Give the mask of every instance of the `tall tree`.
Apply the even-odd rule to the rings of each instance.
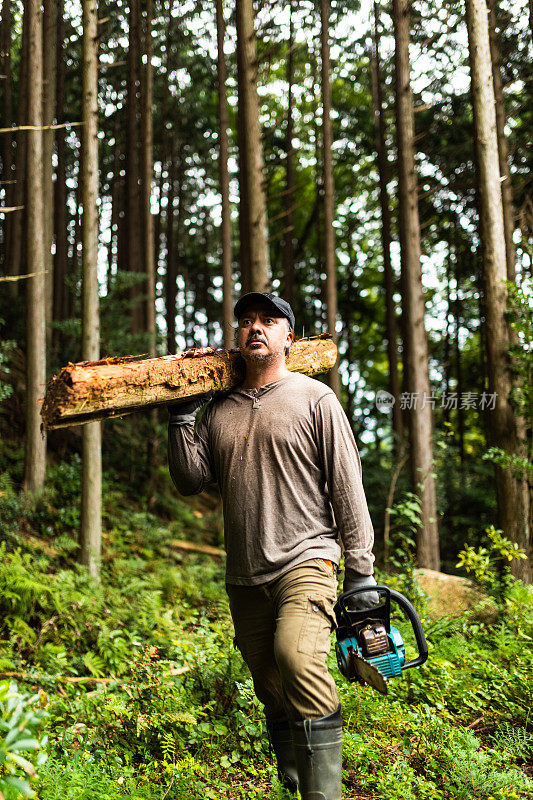
[[[239,142],[239,164],[241,179],[245,181],[245,201],[240,207],[240,212],[245,214],[243,225],[240,229],[241,239],[240,246],[242,259],[244,250],[246,254],[245,259],[249,264],[249,285],[243,288],[253,291],[267,291],[270,286],[270,276],[268,242],[266,200],[263,175],[263,153],[259,115],[259,103],[257,89],[257,54],[253,4],[252,0],[236,0],[236,11],[238,74],[238,107],[240,131]]]
[[[97,202],[98,193],[98,21],[96,0],[83,0],[83,38],[82,113],[83,128],[82,139],[82,202],[83,206],[82,233],[82,359],[87,360],[98,360],[100,352],[99,299],[97,270],[99,227]],[[81,554],[81,562],[86,565],[90,574],[97,577],[99,573],[101,556],[101,478],[102,474],[101,453],[101,423],[97,422],[83,426],[82,455]]]
[[[25,130],[19,129],[15,137],[16,147],[14,160],[15,168],[11,179],[15,181],[10,190],[10,205],[17,209],[8,216],[6,251],[6,270],[9,275],[18,275],[24,273],[23,264],[26,254],[23,249],[23,230],[28,215],[23,210],[25,204],[26,184],[27,151],[29,138]],[[18,79],[17,126],[28,125],[28,106],[30,94],[28,90],[29,38],[30,27],[29,22],[29,4],[25,1],[23,15],[21,56]],[[13,282],[11,291],[16,297],[19,289],[19,282]]]
[[[54,131],[51,127],[55,116],[56,108],[56,58],[57,36],[57,0],[44,0],[43,35],[43,94],[42,98],[43,110],[42,115],[44,128],[43,133],[43,191],[44,213],[44,259],[45,270],[47,338],[51,335],[49,324],[52,318],[53,304],[53,260],[52,249],[54,229],[54,190],[52,157],[54,149]]]
[[[508,305],[506,285],[507,267],[494,90],[486,0],[466,0],[466,13],[470,54],[477,162],[479,173],[479,196],[483,260],[483,269],[487,364],[489,390],[495,397],[494,407],[489,416],[492,444],[512,456],[527,459],[527,449],[523,420],[517,417],[510,396],[513,385],[508,356],[511,338],[506,315]],[[506,536],[530,554],[530,536],[528,524],[529,506],[528,484],[525,475],[511,469],[495,466],[499,522]],[[513,561],[513,573],[524,580],[531,580],[530,559]]]
[[[5,126],[12,125],[12,78],[11,57],[12,35],[12,11],[11,0],[3,0],[0,27],[0,73],[2,77],[0,81],[0,87],[2,99],[1,107]],[[4,206],[11,207],[12,188],[13,148],[12,135],[6,131],[1,137],[2,180],[4,187]],[[6,218],[3,225],[3,250],[1,260],[5,269],[6,265],[6,233],[10,225]]]
[[[126,161],[126,213],[125,218],[127,234],[125,243],[126,261],[125,266],[127,270],[140,274],[144,268],[142,228],[138,221],[143,219],[143,208],[141,190],[140,128],[141,110],[140,96],[141,82],[141,0],[131,0],[129,5],[128,24],[127,92]],[[143,308],[139,302],[140,290],[139,284],[135,284],[130,287],[129,295],[134,305],[132,319],[133,331],[143,330]]]
[[[27,279],[26,309],[27,327],[26,374],[26,439],[24,487],[27,492],[37,492],[44,487],[46,459],[46,440],[40,429],[40,411],[39,402],[44,395],[46,375],[45,304],[43,200],[42,106],[42,13],[39,0],[26,0],[28,29],[28,59],[27,68],[29,76],[27,98],[28,107],[27,156],[27,194],[26,207],[27,229],[27,259],[29,272],[33,276]]]
[[[285,206],[284,228],[283,271],[283,294],[289,303],[294,304],[294,205],[295,181],[293,136],[294,124],[294,94],[293,90],[294,76],[294,43],[293,4],[292,0],[289,4],[289,33],[286,68],[286,78],[288,89],[287,122],[286,121],[285,142],[286,157],[285,168],[285,192],[284,196]]]
[[[153,5],[152,0],[146,0],[145,37],[145,43],[146,62],[144,69],[142,117],[142,153],[143,179],[142,183],[143,197],[144,243],[144,271],[147,277],[146,282],[147,289],[146,306],[146,326],[149,337],[149,351],[152,356],[156,356],[156,311],[155,307],[156,291],[156,280],[154,260],[154,231],[153,218],[151,210],[151,196],[153,173],[153,132],[152,109],[153,100],[152,33]]]
[[[177,166],[176,162],[177,158],[175,137],[172,137],[170,156],[170,164],[168,174],[168,187],[166,213],[166,303],[167,347],[167,352],[171,354],[176,353],[176,301],[177,293],[176,284],[177,274],[175,252],[174,207]],[[178,169],[181,175],[181,157]]]
[[[67,318],[69,309],[67,285],[66,281],[68,265],[67,197],[66,184],[66,152],[65,129],[61,127],[56,130],[56,144],[57,160],[54,205],[54,222],[55,252],[53,268],[53,320],[63,320]],[[57,0],[57,22],[56,75],[56,117],[59,125],[64,124],[65,86],[65,63],[63,46],[64,40],[64,0]],[[54,330],[53,337],[55,344],[59,345],[61,338],[58,332]]]
[[[326,280],[326,294],[325,299],[328,331],[337,342],[336,326],[337,316],[337,279],[335,241],[335,234],[333,225],[334,215],[334,191],[332,145],[330,51],[329,38],[330,0],[320,0],[321,32],[321,78],[322,112],[323,198],[324,249]],[[337,396],[340,397],[340,378],[337,363],[329,372],[328,380],[330,386]]]
[[[219,177],[222,208],[221,231],[221,247],[223,287],[223,342],[225,348],[230,349],[234,344],[233,321],[233,296],[231,214],[230,210],[228,158],[229,154],[228,131],[229,124],[226,89],[227,71],[224,52],[225,26],[223,0],[216,0],[217,46],[218,102],[219,144]]]
[[[389,172],[389,162],[387,149],[380,62],[379,39],[379,5],[374,2],[374,21],[371,54],[371,68],[375,142],[379,180],[380,207],[381,213],[381,237],[383,254],[387,349],[389,368],[389,390],[395,399],[393,407],[393,429],[397,441],[402,437],[402,417],[400,403],[400,387],[398,373],[398,363],[396,313],[394,300],[395,278],[391,261],[391,219],[388,190]]]
[[[509,156],[507,139],[505,133],[505,112],[500,63],[500,51],[498,37],[496,29],[496,0],[487,0],[491,59],[495,100],[496,122],[499,161],[506,250],[507,279],[514,282],[516,277],[515,268],[516,254],[513,240],[514,224],[513,193],[509,161]]]
[[[409,0],[393,0],[393,16],[395,40],[395,68],[396,124],[398,151],[399,213],[403,301],[404,369],[407,379],[406,388],[418,405],[410,410],[409,419],[411,481],[421,500],[421,526],[417,532],[417,558],[420,566],[438,570],[440,563],[435,483],[433,465],[431,392],[429,378],[428,351],[424,317],[425,308],[421,277],[420,248],[420,231],[418,210],[417,181],[414,153],[414,115],[410,73],[409,50],[410,28]]]

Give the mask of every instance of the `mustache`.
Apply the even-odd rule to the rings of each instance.
[[[249,336],[246,343],[247,345],[253,342],[260,342],[265,344],[266,345],[267,344],[265,340],[259,336],[257,335],[253,335]]]

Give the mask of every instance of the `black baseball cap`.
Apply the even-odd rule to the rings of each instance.
[[[280,315],[286,318],[289,322],[291,329],[295,329],[295,318],[294,313],[289,303],[283,299],[271,293],[252,292],[244,295],[238,300],[234,308],[234,314],[237,319],[241,317],[247,307],[256,302],[266,302],[272,306]]]

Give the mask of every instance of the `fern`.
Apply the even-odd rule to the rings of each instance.
[[[86,667],[91,674],[96,677],[102,677],[105,673],[105,664],[102,658],[96,654],[89,651],[85,654],[83,658],[83,662]]]
[[[176,744],[173,733],[167,732],[163,734],[161,745],[161,750],[163,754],[164,760],[168,762],[173,762],[175,755],[176,749]]]
[[[504,772],[490,768],[490,762],[488,754],[479,749],[479,741],[468,729],[457,732],[446,750],[450,761],[453,766],[453,770],[450,775],[451,782],[457,787],[457,800],[469,800],[473,797],[478,798],[489,798],[502,791],[531,789],[531,783],[524,774],[515,769],[510,769]]]
[[[513,727],[508,723],[503,723],[494,734],[493,739],[495,746],[499,749],[505,751],[514,758],[525,761],[533,752],[533,734],[521,727]]]

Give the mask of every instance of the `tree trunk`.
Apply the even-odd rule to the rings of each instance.
[[[397,446],[402,437],[402,417],[400,403],[400,387],[398,373],[398,363],[396,313],[394,300],[395,278],[391,262],[390,250],[391,242],[391,220],[388,191],[389,171],[389,163],[386,143],[385,126],[380,68],[379,37],[379,5],[374,2],[374,19],[373,42],[371,54],[372,89],[375,135],[375,143],[379,180],[381,219],[381,235],[383,254],[386,313],[387,352],[389,365],[389,391],[395,399],[392,415],[393,429]]]
[[[127,127],[126,152],[127,156],[126,183],[126,228],[127,234],[125,268],[140,275],[143,271],[144,266],[142,232],[143,228],[138,221],[143,219],[140,185],[141,172],[139,147],[140,137],[140,29],[141,25],[140,12],[140,0],[131,0],[129,7],[129,35],[127,97]],[[128,294],[133,303],[132,314],[132,331],[143,331],[143,311],[139,299],[141,292],[139,283],[130,287]]]
[[[506,285],[507,267],[494,92],[486,2],[482,0],[466,0],[468,34],[471,62],[471,76],[480,189],[480,207],[486,319],[486,339],[489,392],[495,396],[495,405],[489,416],[492,444],[512,456],[527,459],[527,449],[523,422],[516,415],[509,397],[514,382],[507,362],[511,340],[509,328],[505,316],[508,307]],[[531,580],[528,489],[526,477],[496,466],[496,483],[498,503],[499,524],[507,537],[518,544],[528,554],[528,559],[513,561],[511,567],[515,576],[527,581]]]
[[[176,175],[176,150],[174,139],[171,146],[171,158],[169,170],[166,216],[166,311],[167,337],[167,352],[173,355],[176,351],[176,277],[175,241],[174,224],[174,206]]]
[[[395,37],[396,99],[396,125],[398,145],[399,218],[402,270],[403,314],[408,358],[404,360],[407,376],[407,389],[417,401],[417,407],[409,412],[411,471],[412,486],[420,497],[422,525],[417,532],[417,555],[419,566],[438,570],[440,564],[435,481],[433,476],[432,419],[431,403],[427,401],[431,394],[429,379],[428,353],[424,319],[424,299],[421,280],[420,247],[420,235],[417,194],[417,181],[414,156],[414,116],[410,76],[409,51],[409,0],[393,0],[393,13]]]
[[[240,210],[246,213],[245,224],[241,231],[241,251],[244,245],[249,250],[249,291],[269,291],[270,281],[266,201],[263,176],[263,155],[259,114],[259,104],[257,90],[257,67],[256,36],[254,26],[254,13],[252,0],[236,0],[237,48],[240,67],[238,71],[238,95],[240,122],[242,126],[239,147],[240,170],[246,180],[246,202]]]
[[[239,352],[205,348],[153,359],[123,358],[107,358],[97,362],[85,362],[67,365],[48,385],[42,415],[45,428],[50,429],[88,423],[92,420],[125,415],[136,411],[199,395],[209,391],[228,391],[242,381],[244,374],[244,363]],[[320,374],[331,367],[336,357],[336,348],[328,334],[317,337],[297,341],[291,346],[287,364],[289,370],[311,375]]]
[[[285,206],[284,224],[285,228],[283,258],[284,265],[283,276],[283,296],[292,305],[294,301],[294,221],[295,181],[293,135],[294,122],[293,117],[293,110],[294,100],[293,96],[294,66],[293,1],[289,2],[289,34],[286,71],[286,77],[288,88],[288,98],[287,119],[285,140],[286,156],[286,163],[285,170],[286,182],[284,198]]]
[[[231,216],[229,193],[229,182],[228,160],[229,152],[228,133],[229,123],[226,92],[227,72],[224,52],[225,28],[223,5],[223,0],[216,0],[218,85],[219,156],[219,168],[221,201],[222,205],[221,234],[221,243],[223,290],[223,342],[226,349],[233,347],[234,337],[232,253]]]
[[[516,253],[513,239],[514,223],[514,214],[512,184],[509,162],[509,157],[507,139],[505,135],[505,111],[500,67],[501,63],[498,36],[496,30],[496,0],[487,0],[491,57],[495,102],[496,122],[503,214],[505,237],[507,273],[507,280],[515,283],[516,277],[515,265],[516,259]]]
[[[321,30],[321,72],[322,118],[323,167],[323,181],[324,187],[323,204],[324,226],[324,246],[326,281],[326,306],[328,331],[337,343],[336,325],[337,317],[337,287],[334,221],[334,193],[332,147],[331,100],[329,29],[330,0],[320,0]],[[340,399],[340,378],[337,363],[331,370],[328,377],[329,386]]]
[[[66,175],[66,151],[65,128],[59,128],[56,132],[56,143],[57,161],[54,204],[55,254],[53,268],[53,320],[58,321],[66,319],[68,315],[68,293],[66,281],[68,267],[67,208]],[[65,81],[64,34],[64,0],[58,0],[57,7],[56,90],[56,117],[59,124],[64,123]],[[54,349],[58,352],[61,348],[62,337],[58,331],[53,331]]]
[[[26,131],[27,141],[27,237],[28,270],[36,275],[27,281],[26,423],[26,440],[24,490],[34,494],[44,487],[46,460],[46,439],[40,429],[40,402],[45,388],[46,374],[45,307],[44,254],[43,250],[44,232],[43,228],[42,137],[42,14],[39,0],[26,0],[28,28],[28,75],[32,77],[28,82],[28,124],[36,129]]]
[[[98,21],[96,0],[83,0],[83,70],[82,109],[83,131],[82,138],[83,156],[82,193],[83,212],[82,227],[82,271],[83,275],[82,312],[82,357],[89,361],[98,359],[100,346],[98,277],[97,270],[99,225],[97,204],[98,194],[98,96],[97,92],[98,66]],[[94,422],[84,427],[82,434],[82,495],[81,510],[80,559],[91,575],[98,577],[101,558],[101,513],[102,509],[101,486],[102,469],[101,458],[101,422]]]
[[[8,232],[6,262],[6,273],[12,276],[22,274],[26,271],[24,261],[27,254],[23,246],[23,237],[24,227],[27,220],[27,208],[22,209],[25,205],[26,199],[26,174],[28,139],[27,132],[19,130],[16,134],[15,169],[11,179],[15,181],[12,190],[10,202],[12,206],[20,209],[8,215]],[[21,56],[18,85],[17,122],[19,126],[28,124],[28,104],[29,100],[28,81],[29,39],[29,3],[25,1],[24,5]],[[13,296],[17,296],[19,292],[19,282],[12,282],[9,290]]]
[[[12,15],[11,0],[3,0],[0,33],[0,72],[3,77],[0,84],[2,91],[2,102],[3,124],[6,128],[11,125],[13,120],[12,113],[12,74],[11,63]],[[13,185],[13,146],[12,135],[7,132],[1,135],[2,182],[4,186],[4,206],[12,207]],[[2,254],[0,261],[5,271],[7,264],[7,246],[10,214],[5,214],[3,223]]]
[[[152,41],[152,27],[153,5],[152,0],[146,0],[146,24],[145,31],[146,43],[145,50],[147,59],[144,71],[143,102],[143,179],[142,186],[143,190],[144,252],[147,294],[145,315],[146,319],[146,327],[149,337],[149,355],[156,356],[156,328],[155,297],[156,281],[154,261],[154,231],[153,218],[151,210],[151,195],[153,175],[153,134],[152,111],[153,94]]]
[[[43,192],[44,214],[44,264],[46,272],[45,279],[45,305],[47,328],[47,339],[50,340],[53,305],[53,288],[54,284],[53,275],[54,262],[52,252],[54,228],[54,196],[53,165],[52,160],[54,148],[55,131],[51,128],[43,130]],[[51,126],[55,117],[56,107],[56,62],[57,34],[57,0],[44,0],[43,35],[43,81],[42,114],[44,126]]]

